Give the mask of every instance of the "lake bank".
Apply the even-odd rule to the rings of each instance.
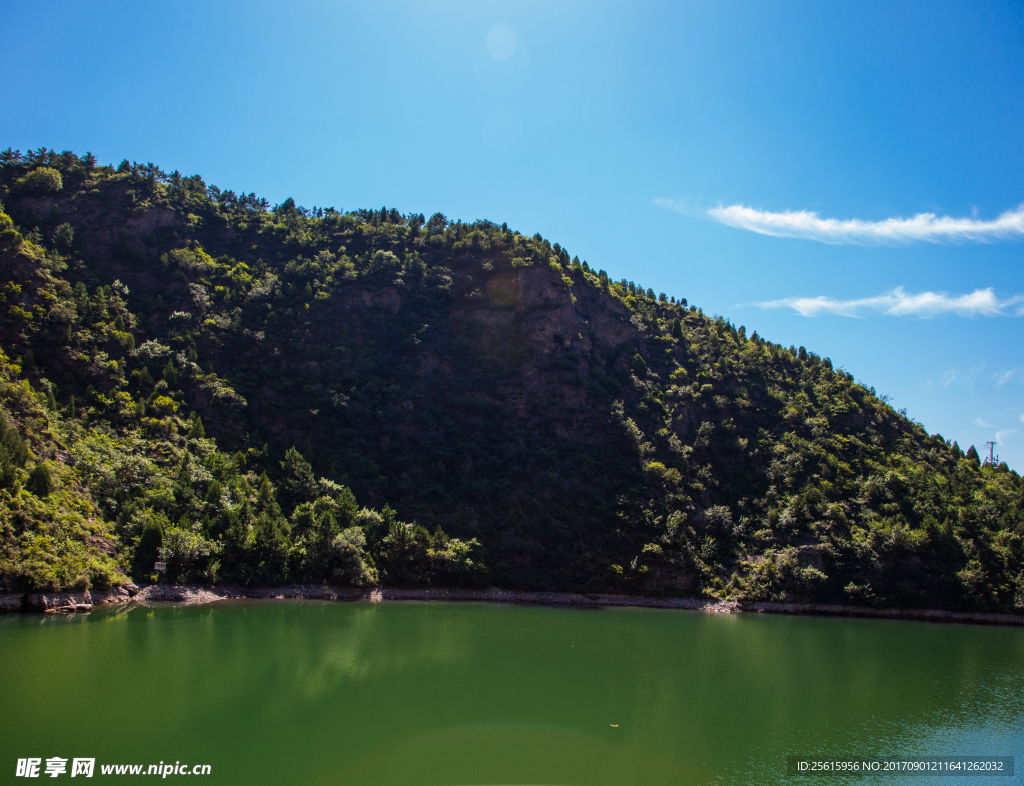
[[[514,591],[497,588],[479,589],[435,588],[350,588],[319,585],[298,585],[270,588],[247,588],[235,586],[151,585],[140,588],[132,584],[107,589],[79,592],[14,594],[0,596],[0,612],[65,613],[87,611],[94,606],[127,603],[170,603],[178,605],[202,605],[231,600],[258,600],[281,599],[385,602],[390,601],[462,601],[551,606],[594,607],[634,607],[676,609],[714,613],[748,613],[881,618],[963,623],[1024,626],[1024,614],[984,612],[960,612],[930,609],[871,608],[838,604],[758,602],[697,598],[661,598],[615,594]]]

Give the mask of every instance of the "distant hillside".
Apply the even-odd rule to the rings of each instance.
[[[973,609],[1024,609],[1022,481],[1004,464],[994,468],[922,428],[813,352],[772,343],[673,297],[595,271],[555,243],[485,221],[470,224],[382,210],[303,209],[289,199],[278,206],[148,165],[98,166],[90,154],[0,153],[0,316],[0,397],[8,426],[0,436],[0,579],[9,590],[111,584],[130,574],[145,580],[161,555],[175,580],[276,584],[294,581],[406,585],[479,585]]]

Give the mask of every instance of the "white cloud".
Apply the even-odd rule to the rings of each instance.
[[[1011,429],[1005,429],[997,432],[995,436],[996,442],[1003,446],[1004,442],[1004,437],[1015,433],[1018,429],[1015,428]]]
[[[1001,299],[995,295],[993,288],[978,289],[969,294],[953,295],[928,291],[916,294],[907,294],[902,286],[877,296],[857,299],[841,300],[826,296],[788,298],[771,301],[756,303],[760,308],[791,308],[803,316],[818,316],[822,314],[832,314],[853,317],[872,312],[898,316],[930,317],[953,313],[962,316],[990,316],[1022,315],[1024,308],[1018,305],[1024,302],[1024,295]]]
[[[950,242],[988,242],[1005,239],[1024,239],[1024,204],[1008,210],[993,220],[980,220],[975,217],[941,217],[933,213],[921,213],[909,218],[891,218],[879,221],[821,218],[817,212],[807,210],[778,212],[764,211],[738,204],[725,207],[719,206],[706,211],[710,217],[727,225],[771,236],[810,239],[831,244],[896,244],[920,241],[937,243]],[[690,211],[672,200],[656,199],[655,204],[686,214]]]

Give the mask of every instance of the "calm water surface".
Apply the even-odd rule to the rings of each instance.
[[[1024,772],[1024,629],[892,621],[732,615],[637,609],[580,610],[477,604],[397,603],[244,602],[209,607],[112,610],[71,617],[10,615],[0,620],[0,783],[31,782],[14,776],[17,757],[96,757],[98,781],[130,782],[139,778],[101,776],[99,763],[210,763],[211,776],[184,779],[209,784],[384,784],[428,786],[484,784],[644,784],[918,783],[945,786],[972,781],[952,778],[849,777],[822,781],[786,776],[786,755],[1016,755],[1017,773]],[[1017,778],[976,778],[974,783],[1023,783]]]

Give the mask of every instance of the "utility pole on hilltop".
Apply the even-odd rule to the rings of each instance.
[[[985,443],[990,448],[990,454],[988,458],[985,463],[990,465],[994,467],[998,464],[998,456],[994,455],[994,447],[996,443],[995,441],[989,441]]]

